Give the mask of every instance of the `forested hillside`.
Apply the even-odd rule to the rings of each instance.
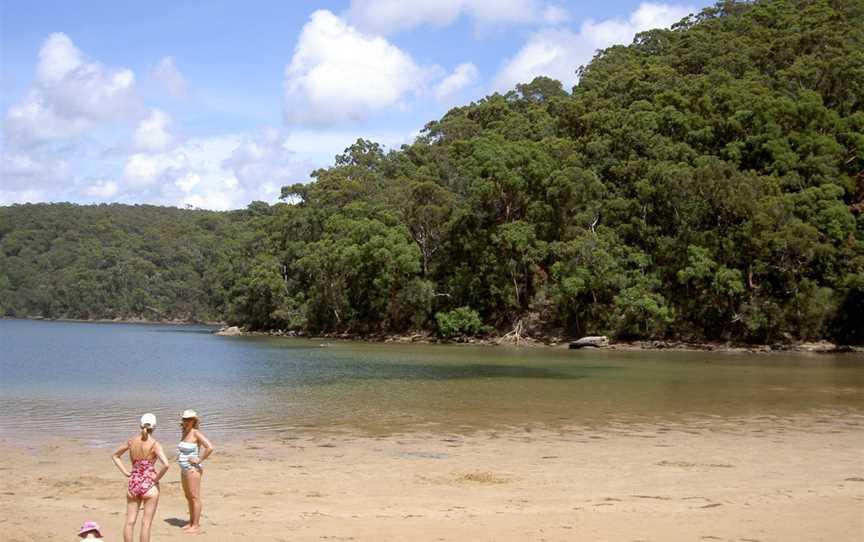
[[[251,328],[367,333],[428,329],[446,335],[518,328],[573,335],[607,333],[620,338],[669,337],[767,342],[828,337],[843,342],[864,342],[864,3],[860,0],[777,0],[752,3],[723,2],[668,29],[639,34],[632,45],[606,49],[580,71],[580,83],[569,91],[546,77],[454,110],[428,125],[415,143],[387,153],[370,141],[359,140],[328,168],[315,171],[313,183],[284,188],[285,202],[230,215],[162,209],[163,225],[155,228],[157,248],[146,233],[105,219],[105,207],[27,206],[2,209],[0,219],[0,305],[7,314],[97,315],[106,306],[115,314],[143,314],[149,305],[172,315],[220,316]],[[104,298],[81,309],[87,292],[133,292],[121,303]],[[52,258],[58,239],[71,239],[85,252]],[[127,244],[136,259],[119,263],[103,255]],[[44,234],[66,230],[67,216],[80,226],[72,234]],[[48,212],[52,220],[20,218]]]
[[[0,207],[0,314],[7,316],[94,319],[131,319],[201,321],[220,319],[225,309],[227,289],[236,273],[231,256],[242,254],[242,246],[251,241],[244,225],[249,212],[221,213],[149,206],[42,204]]]

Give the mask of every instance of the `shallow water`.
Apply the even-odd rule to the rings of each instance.
[[[301,432],[347,432],[372,435],[422,431],[462,433],[481,430],[620,426],[768,416],[789,420],[801,415],[859,420],[864,413],[864,357],[855,355],[750,354],[662,352],[572,351],[564,349],[381,344],[263,337],[218,337],[208,327],[0,320],[0,437],[64,435],[100,442],[113,441],[136,430],[139,414],[152,410],[160,420],[157,430],[174,436],[178,413],[189,407],[200,411],[207,432],[219,438],[228,434],[284,436]]]

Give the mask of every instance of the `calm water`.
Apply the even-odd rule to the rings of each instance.
[[[791,417],[814,414],[859,420],[864,413],[864,360],[861,356],[759,355],[684,353],[633,353],[547,349],[516,349],[460,346],[375,344],[258,337],[217,337],[206,327],[73,323],[0,320],[0,437],[36,436],[44,432],[96,440],[114,440],[135,430],[138,415],[152,410],[160,420],[159,430],[175,433],[178,412],[193,407],[203,414],[204,427],[215,436],[268,434],[281,435],[313,431],[346,431],[375,434],[415,431],[469,432],[474,430],[665,422],[757,416]]]

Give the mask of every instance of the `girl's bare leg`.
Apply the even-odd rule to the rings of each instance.
[[[187,501],[188,512],[190,520],[187,524],[182,527],[183,530],[188,530],[191,526],[191,519],[193,514],[192,505],[192,501],[187,474],[187,470],[181,470],[181,484],[183,489],[184,495]]]
[[[159,501],[159,491],[157,487],[152,487],[145,495],[143,499],[143,514],[139,542],[149,542],[150,540],[151,527]]]
[[[133,542],[134,527],[137,519],[139,508],[139,501],[127,493],[127,503],[126,518],[123,531],[123,538],[124,542]]]
[[[201,498],[201,479],[203,474],[200,470],[192,468],[184,472],[187,478],[187,482],[189,489],[190,523],[189,529],[187,529],[187,533],[197,533],[200,528],[200,519],[202,507]]]

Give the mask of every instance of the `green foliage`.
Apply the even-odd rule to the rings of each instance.
[[[420,278],[414,278],[401,289],[394,300],[394,305],[390,309],[390,314],[393,315],[392,324],[394,329],[404,329],[408,328],[419,330],[424,329],[432,312],[434,297],[434,283]]]
[[[309,321],[319,328],[328,330],[347,329],[366,331],[376,331],[387,328],[388,321],[402,321],[400,292],[410,283],[416,289],[413,279],[420,270],[419,250],[403,229],[390,227],[380,220],[361,216],[346,216],[340,213],[329,218],[320,239],[306,246],[305,255],[294,262],[294,268],[305,278],[307,294],[318,302],[310,306]],[[366,211],[358,203],[348,209],[360,214]]]
[[[485,328],[477,311],[469,307],[460,307],[450,311],[437,313],[435,317],[438,325],[438,332],[441,337],[448,338],[454,338],[464,336],[474,336],[483,332]]]
[[[0,316],[90,319],[123,319],[209,321],[223,318],[228,303],[227,288],[237,276],[238,255],[244,249],[242,239],[248,214],[244,211],[227,213],[146,206],[109,205],[83,206],[62,203],[0,207]]]
[[[613,311],[616,319],[615,335],[622,338],[652,336],[663,336],[667,328],[674,320],[674,312],[667,304],[663,296],[652,290],[651,281],[644,281],[624,289],[614,297]]]
[[[278,328],[282,323],[303,324],[303,316],[290,309],[291,298],[282,275],[283,265],[271,254],[256,254],[246,272],[238,278],[231,293],[230,320],[234,323],[241,323],[257,329]]]

